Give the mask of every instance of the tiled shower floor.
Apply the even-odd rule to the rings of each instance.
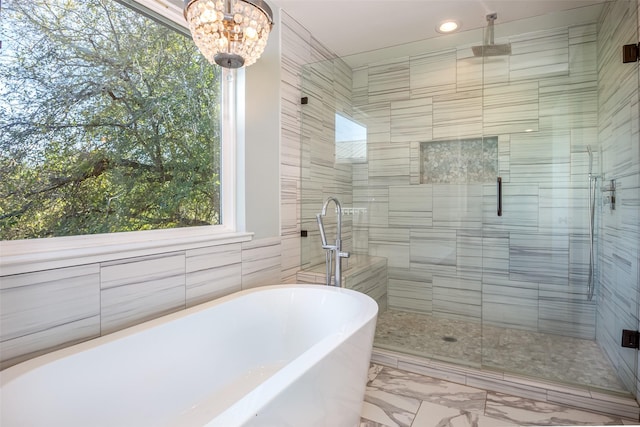
[[[627,390],[617,376],[606,356],[594,341],[526,331],[489,326],[461,321],[444,319],[422,314],[391,310],[387,310],[378,314],[374,346],[380,348],[477,367],[494,368],[502,371],[571,384],[624,392]]]

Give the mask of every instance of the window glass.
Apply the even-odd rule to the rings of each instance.
[[[220,223],[220,69],[209,64],[198,51],[190,38],[112,0],[6,0],[2,2],[0,70],[0,239],[5,240],[210,225]]]
[[[367,127],[354,120],[337,113],[335,115],[335,150],[337,163],[364,163],[367,159]]]

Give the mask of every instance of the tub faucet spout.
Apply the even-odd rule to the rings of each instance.
[[[342,250],[341,230],[342,228],[342,209],[339,200],[332,196],[327,198],[322,207],[321,213],[316,215],[322,242],[322,248],[326,250],[326,284],[330,286],[332,273],[333,271],[333,284],[337,287],[342,287],[341,279],[342,269],[342,258],[348,258],[351,253]],[[335,243],[334,245],[328,244],[325,232],[322,218],[326,216],[327,208],[331,202],[335,203],[337,216],[337,229]],[[332,263],[335,263],[335,268],[332,268]]]

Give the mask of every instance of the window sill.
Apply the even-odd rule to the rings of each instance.
[[[2,276],[109,261],[198,248],[250,241],[253,233],[230,231],[221,226],[207,226],[181,229],[157,230],[51,238],[9,241],[0,241],[0,276]]]

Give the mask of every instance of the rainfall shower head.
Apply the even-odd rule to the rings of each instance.
[[[497,13],[487,14],[486,17],[488,23],[485,35],[484,45],[476,46],[472,46],[472,50],[475,57],[483,57],[494,56],[511,55],[511,44],[500,44],[496,45],[494,41],[494,22],[497,18]]]

